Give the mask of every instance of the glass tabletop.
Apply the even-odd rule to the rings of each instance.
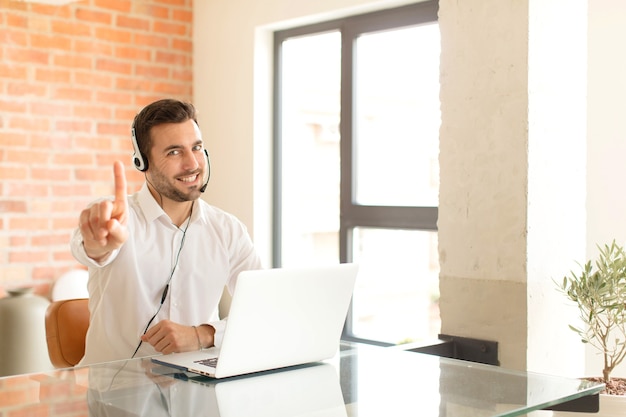
[[[604,385],[582,380],[508,370],[498,367],[373,346],[342,343],[336,356],[323,362],[222,380],[198,376],[155,364],[148,358],[129,360],[48,372],[0,378],[0,415],[42,415],[62,417],[93,416],[209,416],[214,417],[294,416],[361,417],[391,415],[430,417],[470,417],[515,416],[570,400],[600,392]]]
[[[433,356],[408,352],[392,355],[385,355],[384,360],[376,361],[379,351],[365,346],[360,346],[341,355],[342,385],[343,393],[351,396],[345,404],[356,403],[360,410],[368,410],[358,416],[374,416],[369,412],[382,405],[378,398],[385,398],[384,407],[386,415],[400,415],[462,417],[518,416],[590,395],[599,393],[603,388],[603,384],[572,378],[509,370],[500,367],[438,357],[433,361]]]

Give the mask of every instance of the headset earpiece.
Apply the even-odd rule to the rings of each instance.
[[[204,193],[208,185],[209,179],[210,179],[211,171],[210,160],[208,150],[204,149],[207,165],[206,170],[207,174],[207,178],[205,182],[201,188],[200,189],[201,192]]]
[[[138,145],[135,133],[135,129],[132,127],[131,134],[132,144],[134,152],[132,158],[133,164],[138,171],[145,172],[148,168],[148,161],[143,156]]]

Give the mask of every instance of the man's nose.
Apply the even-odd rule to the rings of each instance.
[[[187,170],[196,170],[200,165],[200,161],[198,160],[199,156],[198,156],[193,152],[186,152],[184,158],[184,168]]]

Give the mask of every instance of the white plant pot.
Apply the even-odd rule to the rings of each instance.
[[[598,413],[589,413],[569,412],[553,411],[553,417],[626,417],[626,396],[619,396],[603,394],[600,394],[600,409]]]

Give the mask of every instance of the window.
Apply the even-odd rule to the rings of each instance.
[[[439,331],[438,297],[437,208],[438,204],[439,60],[439,32],[437,22],[437,3],[433,1],[277,32],[275,36],[275,54],[274,231],[274,267],[355,261],[360,264],[359,277],[343,338],[382,344],[392,344],[436,338]]]

